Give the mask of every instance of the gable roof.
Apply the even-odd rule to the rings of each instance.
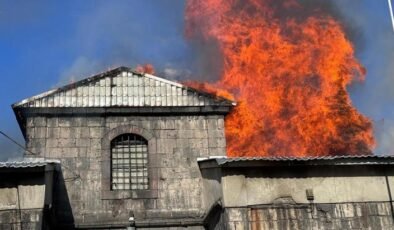
[[[49,108],[104,107],[155,107],[202,106],[234,106],[236,103],[227,99],[199,91],[190,87],[145,73],[139,73],[127,67],[119,67],[83,80],[25,99],[12,105],[13,108]]]

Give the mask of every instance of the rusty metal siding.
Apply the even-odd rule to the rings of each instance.
[[[149,74],[140,75],[130,71],[123,71],[115,75],[110,75],[88,81],[81,85],[77,85],[50,91],[46,93],[27,99],[15,104],[14,106],[27,107],[87,107],[145,107],[168,106],[200,106],[221,105],[224,103],[229,103],[229,101],[216,98],[184,86],[178,83],[159,78]]]

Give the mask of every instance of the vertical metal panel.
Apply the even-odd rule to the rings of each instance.
[[[60,91],[62,92],[59,92],[59,106],[62,107],[63,107],[65,103],[65,99],[64,92]]]
[[[48,97],[48,107],[54,107],[54,99],[53,101],[54,97],[52,95]]]
[[[138,97],[139,101],[138,106],[143,106],[144,104],[144,99],[143,94],[144,96],[143,80],[142,77],[138,76]]]
[[[33,98],[23,105],[33,107],[94,107],[117,106],[200,106],[216,104],[217,102],[208,96],[203,95],[193,90],[191,90],[176,83],[173,84],[167,80],[163,80],[149,76],[143,76],[124,71],[116,76],[110,76],[92,81],[89,81],[83,85],[72,85],[68,88],[63,89],[37,99]]]
[[[173,104],[171,99],[172,89],[171,85],[167,84],[166,87],[166,105],[168,106],[172,106]]]
[[[88,86],[82,86],[82,106],[88,106]]]
[[[64,105],[62,105],[66,107],[71,104],[71,91],[69,90],[65,91],[64,91],[62,96],[64,101]]]
[[[142,106],[149,105],[149,98],[150,100],[149,93],[149,80],[151,79],[146,78],[142,78],[143,80],[143,89],[144,91],[143,96],[144,100],[144,104],[142,104]]]
[[[176,88],[175,86],[171,86],[171,90],[170,97],[169,96],[171,106],[177,106],[177,101],[175,100],[176,98]]]
[[[39,106],[43,107],[47,107],[47,98],[41,98],[43,99],[39,100],[41,105]]]
[[[162,106],[162,101],[163,95],[162,97],[160,82],[158,81],[154,81],[155,93],[155,98],[154,98],[156,102],[156,106]]]
[[[199,105],[202,106],[204,105],[204,97],[200,95],[198,97],[199,101]]]
[[[71,89],[71,105],[69,106],[73,107],[77,107],[77,90],[78,89],[75,88]]]
[[[155,88],[154,84],[155,84],[153,79],[148,79],[148,83],[147,90],[148,88],[147,97],[149,97],[148,103],[149,102],[147,105],[152,106],[156,106],[155,95]]]
[[[177,98],[176,101],[177,99],[177,104],[180,106],[184,105],[182,103],[182,88],[177,87],[176,91],[177,89],[177,93],[176,96],[177,94]]]
[[[40,100],[36,100],[34,106],[35,107],[40,107]]]
[[[88,105],[89,107],[93,107],[94,105],[94,90],[95,88],[91,85],[89,83],[88,90]]]

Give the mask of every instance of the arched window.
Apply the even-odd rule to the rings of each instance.
[[[141,190],[148,189],[149,182],[148,181],[148,157],[147,140],[140,135],[132,134],[123,134],[118,136],[111,141],[111,190]]]

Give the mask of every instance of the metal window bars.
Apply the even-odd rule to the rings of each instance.
[[[124,134],[117,137],[111,141],[111,190],[141,190],[148,189],[148,156],[147,141],[141,136],[134,134]]]

